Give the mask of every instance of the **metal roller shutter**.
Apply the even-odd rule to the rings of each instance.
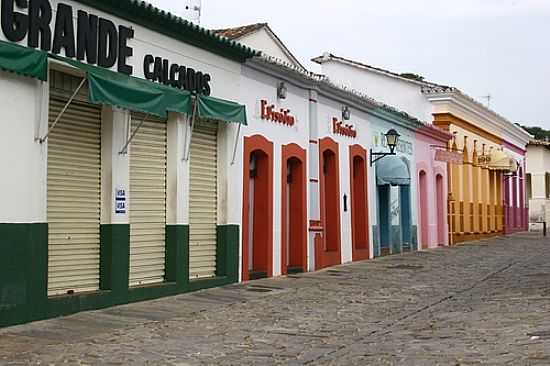
[[[140,285],[163,282],[165,275],[165,241],[166,219],[166,177],[167,151],[166,122],[159,120],[154,120],[150,116],[140,128],[130,144],[130,182],[129,201],[130,239],[130,286]],[[132,132],[142,121],[144,116],[136,114],[132,116]]]
[[[101,130],[100,126],[101,116],[99,107],[77,101],[73,101],[48,137],[47,190],[48,249],[48,296],[74,292],[99,290],[100,219],[100,152]],[[51,96],[50,103],[49,124],[51,125],[66,103],[66,99]]]
[[[191,279],[213,277],[216,273],[216,240],[217,218],[217,123],[200,120],[194,126],[190,150],[190,255],[189,262]]]

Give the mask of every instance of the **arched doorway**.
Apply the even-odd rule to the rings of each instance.
[[[397,156],[390,156],[379,161],[376,166],[376,175],[378,199],[379,247],[375,251],[375,255],[385,255],[398,253],[403,250],[407,251],[415,248],[412,235],[411,206],[410,179],[410,173],[408,161],[405,158]]]
[[[437,210],[437,244],[441,246],[445,244],[445,238],[447,234],[445,226],[445,205],[446,205],[444,189],[444,182],[442,174],[436,174],[436,196],[437,204],[436,202]]]
[[[426,171],[422,170],[419,173],[419,197],[420,225],[420,235],[421,247],[425,249],[429,248],[429,210],[428,187],[428,183]]]
[[[328,137],[320,140],[320,164],[321,216],[324,232],[323,242],[320,248],[316,248],[316,269],[324,268],[330,266],[336,265],[341,263],[340,225],[340,203],[339,180],[339,165],[338,144]]]
[[[368,259],[369,257],[368,212],[367,176],[366,163],[366,150],[357,144],[350,147],[350,177],[352,236],[352,260],[355,261]]]
[[[291,144],[282,146],[282,164],[281,217],[282,221],[281,226],[281,268],[282,274],[297,273],[307,271],[307,216],[306,183],[306,151],[295,144]]]
[[[244,138],[243,183],[243,221],[242,244],[242,280],[255,279],[272,276],[273,238],[273,143],[261,136],[256,135]]]

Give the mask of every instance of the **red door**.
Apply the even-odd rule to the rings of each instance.
[[[244,139],[243,188],[242,263],[242,279],[246,280],[272,276],[273,244],[273,143],[261,136],[255,135]]]
[[[281,217],[282,221],[281,226],[281,269],[283,274],[303,272],[307,271],[307,228],[306,183],[306,151],[295,144],[291,144],[282,146],[282,174],[281,205],[282,213]]]
[[[352,237],[352,257],[353,261],[365,260],[369,258],[368,211],[366,160],[366,150],[357,144],[350,147],[350,169],[351,201]]]

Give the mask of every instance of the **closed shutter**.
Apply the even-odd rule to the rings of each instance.
[[[130,144],[130,182],[129,201],[130,239],[130,286],[140,285],[163,282],[165,275],[165,244],[166,210],[166,175],[167,155],[166,122],[149,118],[141,126]],[[132,115],[132,130],[133,132],[142,121],[144,116]]]
[[[73,101],[48,137],[47,190],[48,248],[48,296],[74,292],[99,290],[100,219],[100,143],[101,139],[100,116],[100,108],[83,102]],[[52,97],[50,101],[49,124],[51,125],[66,103],[67,99]]]
[[[217,218],[217,123],[200,120],[194,126],[190,150],[190,255],[189,262],[191,279],[213,277],[216,273],[216,240]]]

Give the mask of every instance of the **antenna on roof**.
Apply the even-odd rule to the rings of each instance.
[[[198,15],[198,22],[199,26],[201,22],[202,8],[202,0],[199,0],[199,5],[194,7],[193,10],[197,11]]]
[[[482,96],[482,98],[487,100],[487,108],[490,108],[490,105],[492,97],[491,94],[489,94],[485,96]]]
[[[201,23],[202,7],[202,0],[198,0],[198,6],[197,4],[193,5],[187,5],[185,6],[185,10],[188,11],[196,12],[196,18],[192,20],[194,21],[196,19],[197,24],[201,25],[199,24]],[[189,1],[192,2],[194,1]]]

